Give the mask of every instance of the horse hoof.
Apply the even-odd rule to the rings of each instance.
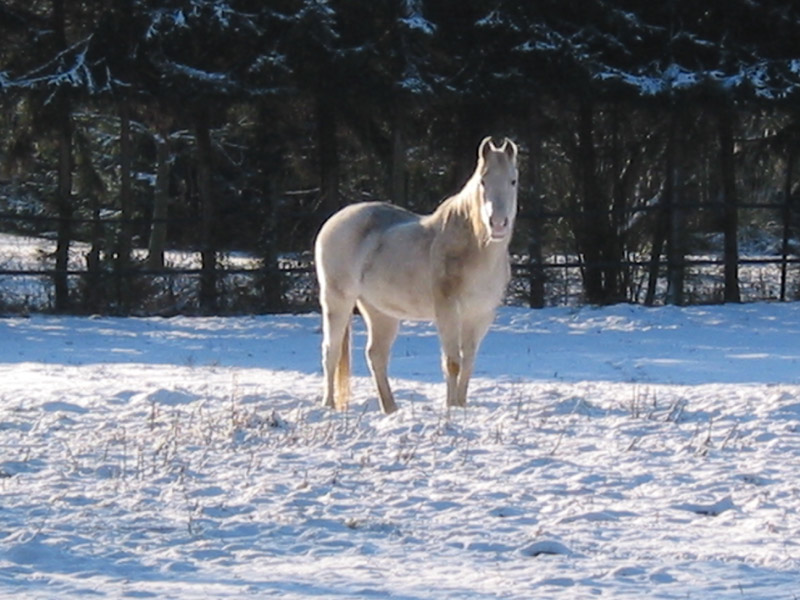
[[[393,413],[397,411],[398,409],[397,405],[393,402],[389,403],[381,403],[381,410],[384,415],[388,415]]]

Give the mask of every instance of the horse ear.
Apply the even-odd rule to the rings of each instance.
[[[492,136],[486,136],[481,142],[479,146],[478,153],[478,158],[485,161],[487,159],[489,152],[495,149],[492,140]]]
[[[510,138],[505,138],[503,146],[503,149],[512,161],[516,162],[517,157],[518,153],[518,147]]]

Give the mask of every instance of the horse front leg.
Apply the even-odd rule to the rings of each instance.
[[[493,320],[494,313],[473,316],[462,323],[461,331],[460,348],[461,363],[456,384],[454,406],[466,406],[469,382],[473,372],[476,355],[482,340],[485,336]]]
[[[459,403],[458,386],[459,377],[462,369],[461,340],[461,331],[458,307],[442,302],[436,306],[436,324],[441,344],[442,354],[442,368],[447,387],[446,406],[464,406]]]

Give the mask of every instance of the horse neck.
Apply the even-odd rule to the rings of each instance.
[[[441,217],[445,224],[457,223],[461,226],[466,226],[472,234],[476,246],[482,250],[493,245],[488,244],[489,234],[481,217],[478,190],[481,175],[477,169],[476,172],[458,193],[447,200],[440,207]]]

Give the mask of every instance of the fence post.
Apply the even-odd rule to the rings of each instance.
[[[541,236],[542,236],[541,218],[542,212],[540,207],[541,203],[539,198],[535,199],[536,207],[533,212],[533,216],[530,228],[530,236],[528,248],[529,257],[528,262],[529,290],[529,306],[532,308],[541,308],[545,306],[544,291],[544,275]]]
[[[738,277],[738,214],[735,175],[733,129],[734,114],[732,108],[723,108],[720,112],[718,119],[718,129],[720,149],[720,164],[724,205],[724,302],[741,302]]]

